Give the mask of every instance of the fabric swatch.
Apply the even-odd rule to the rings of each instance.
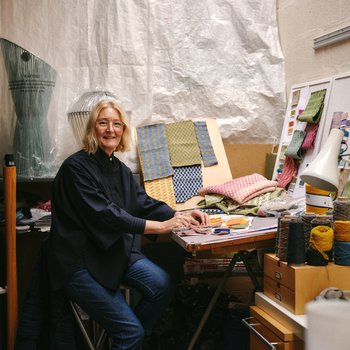
[[[144,183],[145,190],[147,194],[151,197],[164,202],[170,206],[171,208],[175,209],[175,196],[172,177],[170,176],[171,177],[167,177],[154,180],[146,181]]]
[[[297,118],[300,121],[302,121],[310,123],[317,123],[319,120],[321,116],[323,109],[323,104],[327,89],[322,89],[324,90],[315,91],[311,93],[310,98],[305,109]]]
[[[302,149],[301,147],[305,138],[306,134],[307,133],[303,130],[295,130],[293,134],[292,139],[290,143],[285,151],[284,155],[287,157],[293,158],[294,159],[299,160],[303,159],[303,154]]]
[[[170,163],[170,159],[166,129],[164,124],[153,124],[136,128],[138,139],[138,151],[143,175],[145,181],[167,177],[173,175],[173,170]]]
[[[205,194],[210,193],[222,194],[232,199],[240,204],[244,203],[255,197],[260,195],[264,193],[271,192],[275,190],[277,186],[277,182],[268,180],[263,176],[256,173],[254,174],[238,178],[220,185],[208,186],[200,191]]]
[[[202,173],[201,169],[201,165],[192,165],[194,166],[178,167],[174,167],[173,182],[176,203],[182,203],[195,196],[198,195],[198,191],[203,185]]]
[[[314,148],[314,143],[316,138],[317,132],[319,125],[319,123],[314,124],[310,123],[307,123],[307,125],[305,129],[306,136],[305,137],[303,143],[301,147],[302,150],[306,150]]]
[[[180,122],[166,124],[166,129],[168,140],[170,156],[170,162],[173,167],[177,167],[195,165],[202,164],[202,161],[196,135],[194,123],[191,121],[184,121]]]
[[[214,165],[218,164],[212,145],[208,131],[207,127],[207,123],[204,121],[196,121],[195,123],[194,121],[196,135],[198,143],[200,149],[200,153],[202,158],[203,164],[205,167]]]

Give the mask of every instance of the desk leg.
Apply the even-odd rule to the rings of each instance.
[[[226,270],[222,279],[220,283],[217,287],[214,294],[211,299],[204,313],[194,334],[192,337],[191,341],[187,350],[192,350],[201,332],[201,331],[205,324],[212,310],[215,305],[218,298],[227,281],[228,277],[230,276],[233,269],[236,263],[241,257],[239,253],[236,253],[232,258],[230,264]]]
[[[248,258],[247,258],[249,253],[245,252],[247,251],[243,251],[241,252],[240,253],[240,257],[244,264],[247,270],[249,276],[255,287],[256,292],[257,291],[259,291],[262,289],[252,268],[251,264],[249,262]]]

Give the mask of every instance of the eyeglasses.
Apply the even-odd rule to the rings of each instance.
[[[97,120],[96,123],[100,129],[105,129],[111,124],[114,129],[120,130],[124,129],[125,125],[123,122],[117,121],[99,120]]]

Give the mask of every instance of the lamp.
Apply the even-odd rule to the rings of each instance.
[[[328,191],[337,191],[339,183],[338,174],[338,163],[340,147],[344,134],[342,130],[338,129],[332,129],[322,149],[316,157],[302,173],[300,177],[303,181],[316,188]]]

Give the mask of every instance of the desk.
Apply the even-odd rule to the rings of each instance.
[[[256,289],[260,287],[256,277],[247,259],[247,251],[253,249],[267,247],[274,247],[277,228],[277,218],[257,218],[253,220],[251,227],[250,232],[242,234],[223,236],[206,235],[196,236],[180,236],[175,233],[171,234],[172,238],[181,246],[188,251],[192,253],[192,256],[196,256],[197,251],[202,250],[210,250],[212,253],[217,254],[237,252],[232,257],[230,264],[225,271],[221,280],[215,291],[215,292],[207,307],[189,344],[188,350],[192,350],[209,316],[237,261],[243,261],[247,269],[247,271]]]

